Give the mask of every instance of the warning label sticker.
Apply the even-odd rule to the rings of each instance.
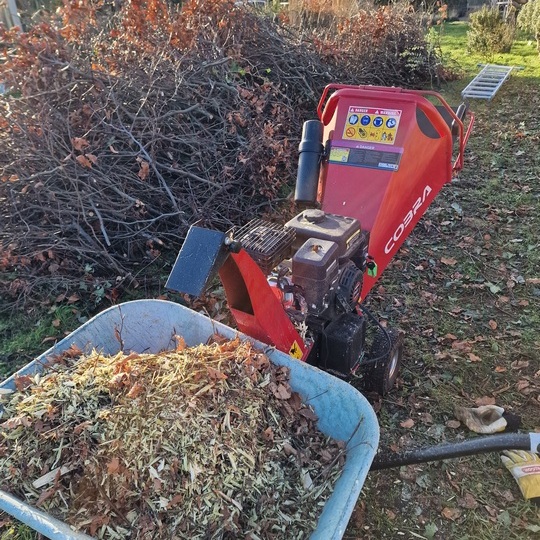
[[[347,140],[361,141],[392,145],[395,143],[396,138],[402,111],[400,110],[351,106],[348,111],[347,117],[344,128],[342,139]]]
[[[385,146],[374,143],[359,143],[355,141],[348,142],[340,141],[338,146],[331,146],[329,156],[329,162],[339,164],[383,170],[394,172],[398,170],[403,152],[403,148]]]
[[[294,341],[289,351],[290,355],[297,359],[301,359],[303,355],[302,351],[299,345],[296,341]]]

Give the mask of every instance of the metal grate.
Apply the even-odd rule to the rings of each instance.
[[[254,219],[239,229],[234,235],[235,240],[239,240],[243,247],[267,275],[272,271],[272,270],[283,258],[292,245],[296,234],[294,229],[286,228],[281,225],[258,219]]]
[[[486,64],[483,68],[462,92],[462,98],[484,99],[491,100],[515,67],[513,66],[506,66],[491,64]]]

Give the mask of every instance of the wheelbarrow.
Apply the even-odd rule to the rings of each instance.
[[[338,540],[343,536],[369,470],[373,470],[510,448],[536,451],[540,443],[540,434],[516,434],[477,438],[456,444],[450,444],[412,451],[401,455],[376,457],[379,441],[379,427],[376,415],[367,399],[350,384],[330,374],[255,340],[254,344],[264,350],[274,364],[290,368],[290,386],[312,405],[318,417],[318,426],[321,432],[335,439],[346,442],[346,458],[342,473],[331,495],[324,506],[311,540]],[[154,353],[173,348],[176,343],[173,336],[182,335],[188,346],[205,343],[212,334],[217,333],[227,338],[251,339],[235,330],[181,305],[164,300],[137,300],[112,307],[100,313],[2,383],[0,389],[15,389],[15,377],[39,373],[49,356],[65,351],[75,345],[85,352],[97,347],[105,354],[116,354],[119,350]],[[74,531],[67,524],[0,490],[0,509],[49,538],[61,540],[92,538],[85,534]],[[121,330],[121,343],[117,338]]]

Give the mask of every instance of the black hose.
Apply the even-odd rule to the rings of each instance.
[[[511,433],[475,438],[458,442],[442,444],[430,447],[425,447],[392,454],[384,453],[376,456],[369,470],[380,470],[407,465],[460,457],[505,450],[531,450],[532,444],[531,434],[518,434]]]

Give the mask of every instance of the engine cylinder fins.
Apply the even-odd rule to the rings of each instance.
[[[294,229],[286,228],[282,225],[259,219],[253,219],[234,233],[235,240],[240,242],[243,248],[253,259],[267,276],[282,260],[288,256],[296,236]]]

